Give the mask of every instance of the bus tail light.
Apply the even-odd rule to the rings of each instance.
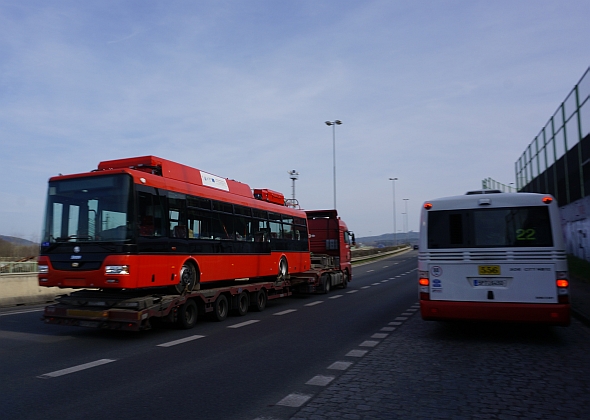
[[[420,271],[418,272],[419,276],[419,281],[418,279],[420,290],[420,300],[430,300],[429,285],[430,284],[428,271]]]
[[[567,272],[556,272],[556,283],[558,295],[558,302],[564,304],[569,304],[569,282]]]

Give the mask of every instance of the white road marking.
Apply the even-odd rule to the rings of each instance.
[[[280,312],[272,314],[278,316],[279,316],[291,313],[297,311],[297,309],[290,309]]]
[[[331,381],[335,379],[335,377],[331,376],[326,376],[319,375],[315,376],[310,380],[306,382],[306,385],[325,386],[327,386]]]
[[[312,395],[294,393],[290,394],[281,400],[275,405],[278,405],[292,407],[299,407],[306,403],[310,398],[311,400]]]
[[[375,341],[367,340],[360,344],[361,347],[374,347],[379,344],[379,341]]]
[[[309,307],[317,305],[323,303],[323,301],[316,301],[311,303],[304,305],[308,307]]]
[[[377,339],[381,339],[385,338],[390,334],[380,333],[376,333],[372,335],[371,338]]]
[[[329,297],[329,299],[335,299],[343,297],[343,295],[336,295]]]
[[[5,316],[21,314],[26,313],[40,312],[44,311],[44,308],[40,308],[42,309],[34,309],[22,310],[12,311],[8,312],[0,313],[0,316]]]
[[[404,321],[408,319],[408,317],[398,316],[400,317],[397,317],[393,320],[398,321]]]
[[[346,354],[346,356],[353,357],[363,357],[367,352],[368,354],[368,350],[351,350],[350,352]]]
[[[373,270],[368,270],[367,273],[375,271]]]
[[[250,325],[261,321],[259,320],[250,320],[241,323],[232,325],[227,327],[227,328],[231,328],[234,329],[243,327],[249,325]]]
[[[361,287],[361,289],[367,289],[371,287],[372,286],[365,286]]]
[[[350,294],[357,293],[358,291],[356,288],[355,290],[351,290],[345,293]]]
[[[346,370],[353,364],[352,362],[338,361],[336,362],[335,362],[329,366],[328,365],[328,369],[335,370]]]
[[[115,359],[100,359],[100,360],[60,370],[38,376],[37,377],[41,379],[47,379],[61,376],[77,372],[116,361]]]
[[[395,330],[397,328],[393,327],[384,327],[379,330],[381,331],[390,332]]]
[[[408,317],[412,315],[413,315],[413,313],[405,312],[400,315],[404,316],[408,316]]]
[[[159,347],[169,347],[184,343],[206,337],[202,335],[194,335],[192,336],[191,336],[176,340],[164,343],[157,345]]]
[[[398,326],[402,325],[402,322],[391,322],[387,324],[393,326]]]
[[[385,283],[389,281],[390,280],[382,280],[381,283]]]

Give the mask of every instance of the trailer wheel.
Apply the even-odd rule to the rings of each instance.
[[[247,314],[249,306],[249,297],[248,292],[244,291],[238,295],[237,298],[237,311],[236,311],[239,316],[243,316]]]
[[[255,295],[255,298],[253,303],[253,307],[256,312],[261,312],[265,309],[267,302],[267,294],[265,289],[260,289],[262,290],[257,291]]]
[[[323,293],[326,294],[330,292],[331,288],[331,283],[330,276],[329,274],[323,276],[322,287],[323,285]]]
[[[178,313],[177,324],[183,329],[189,329],[194,327],[197,322],[198,316],[198,309],[197,305],[193,299],[188,299],[184,304],[179,307]]]
[[[216,300],[214,306],[213,317],[215,321],[222,321],[226,319],[228,314],[229,308],[228,301],[225,295],[220,294]]]
[[[287,260],[284,256],[280,258],[279,265],[279,271],[277,279],[278,282],[286,281],[288,276],[288,265]]]

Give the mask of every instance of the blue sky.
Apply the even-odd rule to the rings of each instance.
[[[292,195],[288,170],[297,169],[296,196],[304,209],[333,208],[332,131],[323,121],[339,119],[344,123],[336,128],[337,208],[357,237],[393,232],[393,192],[390,177],[396,177],[396,230],[404,230],[402,212],[407,197],[409,229],[418,230],[419,207],[425,200],[480,188],[482,179],[490,177],[506,184],[514,181],[514,163],[589,66],[590,48],[590,2],[533,0],[511,1],[273,1],[269,0],[215,1],[103,1],[99,2],[0,0],[0,163],[3,175],[0,187],[0,234],[39,240],[48,177],[96,169],[99,161],[151,154],[193,166],[213,174],[245,182],[253,188],[268,188]]]

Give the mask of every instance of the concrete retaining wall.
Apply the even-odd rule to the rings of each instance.
[[[54,301],[55,297],[59,295],[70,293],[74,289],[62,289],[55,287],[42,287],[38,286],[37,273],[24,273],[22,274],[8,274],[0,275],[0,307],[21,305],[30,304],[40,304]]]

